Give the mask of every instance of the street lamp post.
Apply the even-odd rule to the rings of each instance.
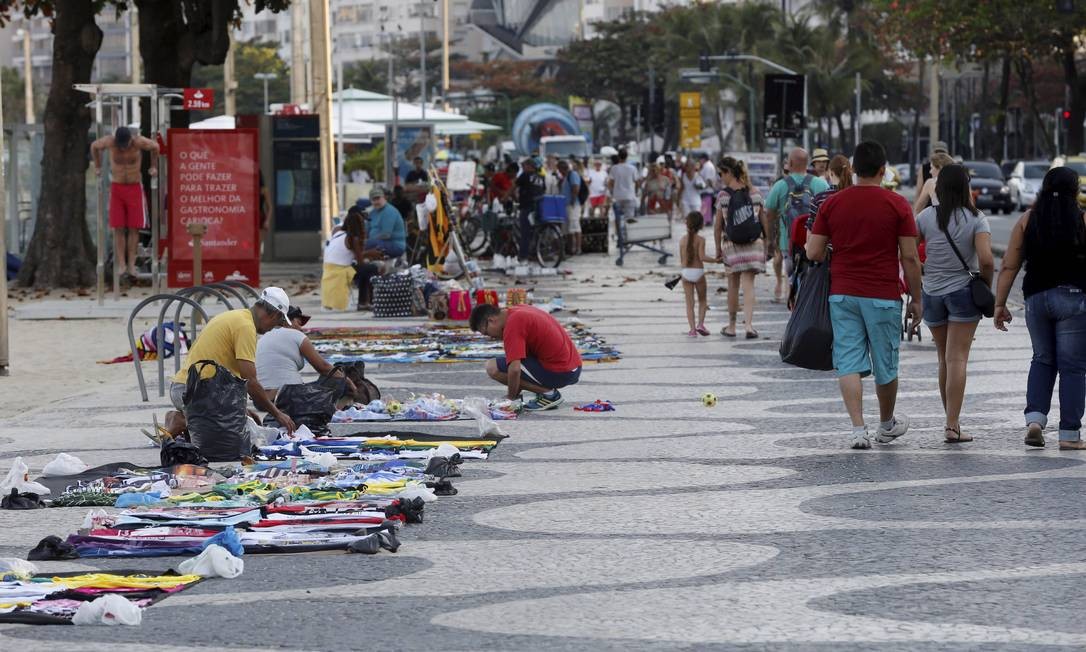
[[[269,99],[268,82],[277,79],[278,75],[274,73],[257,73],[253,75],[254,78],[263,82],[264,110],[265,115],[269,112]]]

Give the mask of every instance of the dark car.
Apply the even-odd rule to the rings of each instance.
[[[977,207],[990,213],[995,213],[1001,210],[1006,214],[1010,214],[1014,208],[1014,204],[1011,198],[1010,189],[1004,181],[1002,171],[999,166],[992,162],[978,161],[963,161],[962,165],[968,169],[971,178],[970,185],[975,197],[975,203]]]

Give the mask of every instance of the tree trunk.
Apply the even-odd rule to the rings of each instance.
[[[91,121],[90,111],[86,106],[88,95],[73,90],[73,84],[89,83],[94,61],[104,35],[95,22],[95,3],[90,0],[71,0],[58,4],[53,19],[53,44],[52,79],[44,116],[45,137],[42,164],[42,189],[34,231],[18,281],[22,286],[50,287],[75,287],[92,285],[95,281],[96,250],[86,221],[86,176],[88,165],[88,133]]]
[[[206,65],[219,65],[223,63],[229,48],[230,21],[237,7],[237,0],[184,0],[177,2],[164,2],[157,0],[135,0],[139,11],[140,49],[145,82],[171,88],[185,88],[191,83],[192,69],[196,62]],[[177,111],[172,115],[171,126],[183,128],[189,125],[189,114],[185,111]],[[149,115],[145,102],[144,115]]]
[[[980,116],[980,127],[977,131],[974,136],[977,149],[976,155],[980,158],[989,158],[991,149],[990,145],[989,112],[990,114],[989,102],[990,61],[985,61],[983,71],[980,102],[978,107]]]
[[[1004,57],[1002,61],[1001,72],[1000,101],[1000,115],[998,121],[998,139],[997,148],[1000,153],[999,159],[1002,163],[1004,158],[1004,152],[1003,143],[1006,142],[1007,134],[1007,119],[1009,107],[1010,84],[1011,78],[1011,61],[1010,57]],[[1009,148],[1007,152],[1009,157]]]
[[[620,141],[624,147],[627,140],[627,107],[625,98],[618,98],[619,115],[618,136]]]
[[[1050,134],[1043,121],[1039,112],[1035,86],[1033,82],[1032,62],[1027,57],[1018,57],[1015,62],[1020,81],[1027,97],[1035,126],[1040,129],[1044,149],[1053,158],[1059,155]]]
[[[1084,129],[1084,112],[1086,108],[1084,104],[1083,90],[1080,86],[1075,59],[1076,48],[1072,40],[1064,45],[1062,53],[1062,61],[1066,86],[1070,91],[1071,100],[1069,109],[1071,113],[1067,139],[1067,154],[1074,154],[1083,151]]]

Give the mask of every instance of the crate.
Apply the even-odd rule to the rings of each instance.
[[[608,234],[606,232],[602,233],[582,234],[582,253],[608,253]]]
[[[586,236],[590,234],[607,233],[609,221],[607,218],[582,218],[581,223],[582,233]]]

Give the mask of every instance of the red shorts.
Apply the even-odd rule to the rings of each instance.
[[[600,196],[590,197],[590,207],[595,208],[603,205],[606,199],[606,195],[598,195]]]
[[[114,182],[110,187],[109,222],[110,227],[116,229],[122,228],[137,229],[146,228],[147,224],[142,183],[121,184]]]

